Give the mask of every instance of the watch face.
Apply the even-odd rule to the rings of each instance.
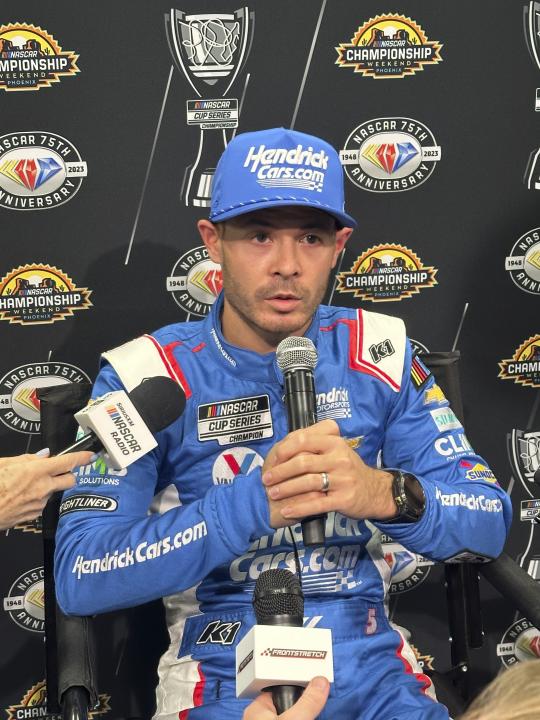
[[[416,522],[421,516],[425,506],[425,498],[421,484],[413,474],[393,470],[394,478],[392,486],[394,498],[398,509],[398,518],[394,521],[411,522]]]

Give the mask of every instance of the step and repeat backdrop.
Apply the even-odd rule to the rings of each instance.
[[[194,221],[207,215],[213,172],[219,154],[237,132],[284,125],[324,137],[340,151],[345,172],[347,208],[360,222],[331,280],[326,302],[398,315],[406,321],[410,337],[423,352],[458,350],[468,437],[437,448],[443,457],[458,454],[469,441],[485,456],[513,500],[514,522],[506,550],[529,574],[540,581],[540,488],[533,480],[540,461],[540,113],[540,3],[515,0],[360,2],[348,0],[253,0],[244,6],[229,0],[186,0],[177,6],[157,0],[69,1],[4,0],[0,8],[0,455],[40,450],[39,387],[88,381],[95,377],[100,352],[165,324],[205,317],[221,286],[220,268],[209,260],[196,231]],[[43,560],[40,522],[11,529],[0,536],[0,637],[0,715],[11,720],[45,715]],[[391,617],[411,631],[414,648],[425,668],[445,673],[451,666],[442,568],[388,540],[386,557],[393,571]],[[481,583],[485,643],[471,657],[473,678],[479,687],[505,666],[540,656],[540,632],[492,589]],[[121,629],[111,633],[111,651],[102,663],[112,670],[100,674],[100,703],[94,715],[130,717],[116,679],[126,651]]]

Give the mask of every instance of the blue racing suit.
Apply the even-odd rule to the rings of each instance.
[[[65,493],[56,542],[56,586],[60,607],[69,614],[96,614],[166,596],[172,647],[161,660],[156,717],[184,720],[240,718],[247,702],[235,700],[235,646],[255,621],[251,606],[254,584],[261,571],[278,566],[296,570],[290,530],[272,528],[260,468],[270,447],[288,433],[281,375],[273,353],[262,355],[229,345],[222,335],[219,320],[223,298],[219,296],[206,320],[171,325],[106,354],[93,391],[94,397],[125,387],[129,390],[147,375],[168,374],[182,384],[187,400],[183,416],[157,435],[158,447],[122,472],[112,471],[99,462],[79,472],[77,486]],[[320,306],[306,334],[317,347],[318,363],[315,372],[318,419],[333,418],[349,443],[368,465],[403,469],[414,473],[424,487],[426,510],[417,523],[388,523],[351,519],[337,512],[328,513],[323,546],[303,547],[300,524],[290,528],[298,544],[304,593],[306,625],[332,628],[335,680],[322,718],[377,720],[448,717],[447,710],[433,700],[430,679],[423,675],[401,633],[389,623],[384,602],[392,573],[380,543],[383,533],[413,552],[434,560],[494,558],[501,552],[511,519],[511,504],[483,459],[473,452],[461,426],[429,372],[412,352],[401,320],[368,311]],[[80,495],[98,496],[89,502],[64,502]],[[160,512],[149,514],[152,502]]]

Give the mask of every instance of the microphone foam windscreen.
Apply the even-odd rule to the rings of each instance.
[[[308,338],[304,337],[290,336],[281,341],[276,350],[276,358],[278,366],[283,373],[291,370],[303,368],[313,370],[317,363],[317,351],[312,341]]]
[[[155,434],[167,427],[181,415],[184,409],[186,400],[184,392],[179,384],[170,378],[163,376],[156,376],[145,379],[128,394],[130,398],[151,433]]]
[[[266,624],[264,619],[274,617],[278,615],[289,615],[303,617],[304,609],[304,598],[298,577],[287,569],[272,569],[261,573],[256,582],[254,593],[253,604],[258,624]]]

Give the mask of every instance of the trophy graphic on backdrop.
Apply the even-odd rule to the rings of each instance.
[[[540,3],[536,0],[532,0],[524,6],[523,11],[524,29],[526,42],[531,58],[540,71]],[[539,88],[537,88],[535,99],[535,110],[540,112],[540,97]]]
[[[535,476],[540,469],[540,431],[524,431],[517,429],[513,429],[511,433],[507,436],[508,446],[507,448],[510,461],[514,474],[520,481],[525,489],[530,491],[535,487],[533,483],[539,482]],[[540,493],[540,488],[538,485],[537,489]]]
[[[187,125],[198,126],[200,130],[199,146],[195,160],[186,169],[181,192],[182,201],[188,206],[209,207],[214,172],[217,161],[227,143],[226,130],[238,127],[239,109],[238,99],[225,97],[233,84],[248,57],[253,37],[254,13],[245,6],[231,13],[209,14],[186,14],[182,11],[173,9],[165,16],[166,35],[175,66],[186,78],[199,98],[186,101]]]

